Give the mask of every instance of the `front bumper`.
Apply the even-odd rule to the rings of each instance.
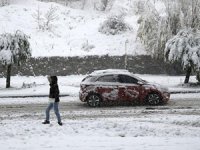
[[[162,99],[163,103],[167,103],[169,101],[170,97],[170,93],[168,92],[163,92],[162,97],[164,98]]]
[[[82,102],[86,102],[86,100],[87,94],[84,94],[81,90],[79,93],[79,98]]]

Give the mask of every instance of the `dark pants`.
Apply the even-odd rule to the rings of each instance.
[[[54,109],[54,111],[56,115],[58,122],[61,122],[61,119],[58,106],[59,104],[59,102],[55,102],[53,103],[49,103],[49,104],[46,110],[46,120],[49,121],[50,117],[50,111],[53,107]]]

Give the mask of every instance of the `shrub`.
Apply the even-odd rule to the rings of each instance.
[[[124,22],[124,17],[120,16],[113,16],[109,17],[106,21],[102,22],[104,23],[100,26],[99,31],[100,32],[104,34],[111,35],[113,35],[120,34],[127,31],[127,30],[131,30],[131,27],[127,24]]]

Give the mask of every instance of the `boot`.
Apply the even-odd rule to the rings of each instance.
[[[42,124],[50,124],[50,121],[44,120],[46,121],[42,122]]]
[[[58,123],[61,127],[63,124],[62,122],[58,122]]]

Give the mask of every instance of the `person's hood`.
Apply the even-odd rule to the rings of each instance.
[[[58,76],[51,76],[51,84],[57,84],[57,79],[58,81],[57,77]]]

